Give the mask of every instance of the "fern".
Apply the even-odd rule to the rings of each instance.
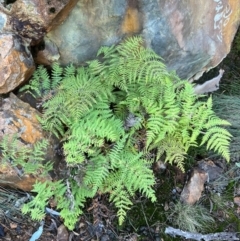
[[[45,214],[45,210],[46,204],[51,197],[55,195],[57,195],[58,198],[60,193],[64,193],[66,189],[65,185],[60,181],[56,182],[46,181],[44,183],[38,182],[35,183],[32,191],[37,193],[33,200],[28,203],[23,205],[22,210],[23,214],[30,213],[32,218],[35,220],[41,220],[44,218]]]
[[[53,63],[52,68],[52,79],[51,84],[50,86],[52,90],[55,90],[58,86],[61,81],[62,81],[63,77],[63,68],[57,63]],[[65,73],[64,76],[70,76],[72,73],[72,66],[69,66],[69,67],[65,69]],[[69,70],[70,68],[70,72]]]
[[[18,140],[16,134],[10,137],[4,136],[3,140],[0,142],[0,146],[2,157],[2,162],[15,167],[19,175],[28,174],[37,174],[41,176],[45,176],[52,168],[52,162],[45,162],[45,154],[48,144],[47,140],[43,140],[36,143],[31,147],[27,146],[23,146],[23,144]],[[21,170],[19,169],[21,166]]]
[[[68,78],[75,75],[77,70],[74,66],[75,65],[71,64],[70,65],[65,67],[63,70],[63,74],[64,78]],[[59,80],[58,83],[60,82]],[[54,73],[54,70],[53,71]],[[57,88],[57,85],[56,86]]]
[[[49,76],[47,70],[42,66],[38,66],[37,70],[35,71],[31,80],[31,83],[22,87],[20,90],[21,91],[27,90],[30,93],[35,97],[40,97],[47,93],[51,89],[51,85]]]
[[[64,78],[61,85],[57,88],[56,93],[51,99],[43,104],[45,111],[42,117],[42,121],[41,122],[46,130],[53,132],[57,136],[64,136],[64,126],[68,126],[76,120],[78,120],[87,112],[91,109],[94,104],[95,104],[107,95],[107,91],[105,89],[103,85],[94,79],[88,71],[83,68],[79,68],[77,76],[73,76],[71,73],[69,77]]]
[[[92,193],[91,197],[92,196],[94,196],[97,192],[99,188],[109,175],[109,163],[105,156],[99,155],[96,157],[91,159],[91,160],[88,165],[86,170],[86,174],[84,180],[85,185],[89,187],[91,189]],[[96,174],[93,177],[92,173]]]
[[[126,211],[130,208],[131,204],[130,198],[133,197],[136,191],[140,191],[142,194],[151,199],[152,202],[157,201],[152,187],[155,183],[153,174],[150,168],[150,164],[147,160],[141,159],[142,154],[134,155],[133,153],[123,150],[118,157],[118,162],[114,172],[109,173],[109,175],[105,182],[104,181],[101,188],[99,189],[103,192],[110,192],[110,201],[114,202],[119,211],[118,210],[119,223],[122,224],[124,219],[126,215]]]
[[[155,182],[151,166],[152,162],[161,158],[171,164],[175,164],[184,171],[184,162],[189,148],[204,145],[209,149],[216,151],[229,161],[229,144],[231,136],[224,128],[229,123],[217,117],[213,111],[211,96],[206,103],[195,95],[192,84],[181,80],[174,73],[168,72],[160,56],[143,46],[143,40],[138,37],[133,37],[116,46],[101,48],[98,53],[102,61],[97,60],[89,61],[86,66],[75,69],[73,65],[63,68],[56,64],[53,65],[50,86],[45,72],[38,69],[32,81],[26,88],[35,90],[37,80],[47,79],[45,84],[37,86],[41,91],[44,111],[40,119],[44,128],[62,139],[64,152],[68,168],[69,175],[57,190],[50,185],[44,187],[53,191],[48,191],[42,202],[46,204],[50,195],[55,196],[58,201],[57,208],[61,211],[61,215],[69,228],[73,229],[78,216],[82,213],[86,198],[93,198],[97,192],[109,194],[110,199],[118,209],[119,224],[122,224],[132,203],[135,193],[140,192],[152,201],[156,201],[156,197],[153,189]],[[44,205],[32,202],[31,206],[40,215]],[[156,153],[155,160],[144,159],[151,152]],[[37,198],[42,194],[42,187],[36,186]]]

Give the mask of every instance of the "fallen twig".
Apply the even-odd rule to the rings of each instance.
[[[224,71],[225,70],[221,69],[220,68],[219,75],[212,79],[205,82],[206,83],[196,85],[194,88],[195,94],[199,94],[198,95],[211,92],[215,91],[219,89],[219,83],[223,75]]]
[[[181,229],[176,229],[172,227],[167,227],[165,230],[165,234],[167,234],[174,237],[176,236],[180,236],[185,238],[199,241],[212,241],[216,240],[217,241],[224,240],[231,241],[240,240],[237,236],[238,233],[231,232],[227,232],[213,233],[207,234],[195,233],[179,230]]]

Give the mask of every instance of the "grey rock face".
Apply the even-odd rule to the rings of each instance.
[[[92,1],[79,1],[65,22],[57,28],[49,33],[47,37],[57,45],[61,56],[60,59],[61,64],[65,65],[71,62],[77,64],[95,57],[98,50],[102,45],[110,45],[115,44],[121,40],[120,30],[121,22],[125,11],[126,5],[125,1],[113,0],[102,1],[94,0]]]
[[[65,22],[57,28],[50,32],[47,37],[56,44],[59,50],[60,57],[59,62],[65,65],[71,62],[77,65],[84,61],[95,58],[97,50],[103,45],[110,45],[118,43],[127,36],[139,34],[144,38],[147,47],[151,48],[165,60],[167,67],[171,70],[175,70],[181,78],[194,80],[199,78],[204,72],[218,65],[230,50],[231,43],[236,32],[238,25],[239,18],[238,9],[240,6],[240,2],[233,0],[213,0],[207,1],[203,0],[197,1],[185,0],[183,1],[173,0],[103,0],[99,1],[95,0],[89,1],[83,0],[79,0],[77,4]]]

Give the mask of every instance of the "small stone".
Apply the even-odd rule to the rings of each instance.
[[[12,229],[16,229],[18,225],[17,223],[10,222],[10,228]]]
[[[183,190],[179,187],[175,187],[175,188],[177,192],[177,193],[181,193],[182,191]]]
[[[234,203],[240,207],[240,197],[234,197]]]
[[[199,162],[198,163],[198,167],[208,173],[208,178],[209,176],[208,182],[212,182],[219,178],[223,173],[224,169],[218,166],[211,160],[203,160]]]
[[[180,200],[185,203],[190,204],[194,204],[200,199],[202,192],[204,189],[204,184],[207,180],[208,178],[208,174],[204,171],[198,168],[194,168],[191,174],[191,176],[189,180],[185,186],[184,187],[180,197]]]
[[[169,210],[169,206],[168,202],[165,202],[164,207],[164,211],[168,211]]]
[[[68,241],[69,234],[65,226],[63,224],[59,226],[57,232],[57,240],[60,241]]]

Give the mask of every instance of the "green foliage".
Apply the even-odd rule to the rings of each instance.
[[[50,97],[43,96],[43,104],[44,112],[41,118],[41,122],[44,128],[58,136],[63,138],[66,161],[71,171],[68,179],[66,192],[58,202],[58,208],[62,210],[61,214],[67,226],[72,229],[72,225],[77,219],[77,214],[81,213],[81,208],[87,198],[93,198],[97,192],[110,194],[110,199],[118,209],[119,224],[122,224],[136,192],[140,192],[154,202],[156,199],[153,188],[155,182],[151,166],[153,161],[146,158],[149,152],[156,153],[155,160],[161,158],[170,163],[174,163],[184,171],[184,159],[190,147],[207,144],[207,149],[215,150],[229,161],[229,153],[228,148],[231,135],[222,126],[230,124],[218,118],[212,110],[212,102],[211,98],[206,102],[201,101],[194,93],[193,86],[186,81],[182,81],[173,73],[168,72],[160,57],[151,50],[145,48],[140,37],[133,37],[117,46],[109,47],[102,47],[97,54],[102,57],[102,61],[96,60],[90,61],[86,67],[81,67],[76,70],[71,66],[59,71],[55,64],[52,75],[58,84]],[[37,69],[39,80],[42,81],[41,72]],[[43,89],[50,89],[46,85]]]
[[[61,67],[56,63],[54,63],[52,67],[52,74],[50,79],[47,69],[40,65],[34,73],[32,79],[31,78],[31,83],[24,86],[19,90],[22,91],[26,91],[33,95],[33,96],[37,98],[40,97],[45,96],[45,98],[48,97],[49,93],[51,93],[51,91],[55,91],[59,84],[65,76],[69,76],[74,74],[75,70],[74,66],[70,65],[64,69]]]
[[[34,184],[34,187],[32,191],[37,193],[37,194],[32,201],[28,203],[23,205],[22,210],[23,214],[30,213],[33,220],[41,220],[43,219],[45,215],[45,211],[46,203],[54,195],[57,201],[58,199],[61,204],[62,197],[66,191],[66,185],[60,181],[56,182],[46,181],[43,183],[38,182]]]
[[[71,192],[68,188],[67,184],[62,181],[53,182],[49,181],[45,181],[44,183],[36,183],[32,191],[37,193],[37,194],[32,201],[26,204],[22,208],[22,212],[25,214],[30,212],[32,219],[37,220],[42,220],[45,215],[45,210],[46,204],[51,197],[53,197],[57,200],[58,204],[58,208],[61,209],[60,215],[65,218],[65,224],[69,229],[73,230],[77,219],[82,212],[81,209],[85,200],[80,198],[80,196],[75,194],[76,200],[71,199]],[[77,191],[76,190],[76,186],[73,185],[73,192]]]
[[[231,160],[235,161],[239,161],[240,147],[240,125],[238,115],[235,114],[240,112],[240,100],[239,95],[230,95],[220,94],[216,95],[215,93],[213,100],[213,108],[215,112],[219,117],[224,119],[231,123],[231,126],[227,127],[227,129],[232,135],[230,148]],[[237,91],[238,86],[235,86],[235,90]]]
[[[26,85],[19,90],[22,91],[27,90],[35,97],[39,97],[43,95],[46,91],[50,90],[50,79],[47,71],[43,66],[39,66],[36,71],[35,71],[31,80],[31,84]]]
[[[13,136],[4,136],[0,143],[1,155],[1,162],[9,165],[10,164],[15,167],[19,175],[28,174],[32,174],[37,173],[43,176],[47,174],[52,168],[52,164],[45,161],[45,152],[49,143],[44,139],[38,142],[32,146],[24,146],[17,138],[14,134]],[[21,166],[21,170],[19,169]]]

